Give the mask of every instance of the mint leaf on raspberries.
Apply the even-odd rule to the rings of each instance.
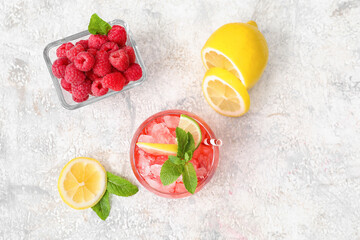
[[[95,13],[91,16],[90,22],[88,26],[88,31],[92,34],[96,35],[98,34],[102,35],[106,35],[110,30],[112,27],[108,23],[103,20]]]

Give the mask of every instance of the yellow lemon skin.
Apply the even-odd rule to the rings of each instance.
[[[202,88],[205,98],[208,103],[214,110],[222,115],[229,117],[239,117],[245,114],[249,110],[250,106],[250,97],[245,87],[239,79],[235,75],[224,69],[215,67],[208,70],[205,74],[203,79]],[[212,98],[215,94],[219,98],[223,98],[223,107],[226,107],[226,102],[230,101],[233,105],[236,101],[238,108],[233,107],[230,111],[225,109],[220,106],[218,106],[213,102]],[[216,82],[217,89],[212,89],[212,93],[210,92],[209,87],[212,88],[209,84],[210,81]]]
[[[205,56],[206,52],[212,49],[221,53],[230,59],[240,72],[239,76],[245,87],[248,89],[252,88],[260,78],[265,69],[268,59],[268,48],[266,40],[263,35],[258,29],[256,24],[253,20],[247,23],[231,23],[224,25],[215,31],[209,38],[202,49],[201,52],[203,63],[208,70],[209,68],[206,63]]]

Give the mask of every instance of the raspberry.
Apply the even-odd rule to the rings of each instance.
[[[98,50],[94,48],[90,48],[86,51],[89,52],[91,54],[95,57],[96,55],[96,53]]]
[[[52,71],[55,77],[59,78],[63,78],[65,75],[66,66],[70,63],[66,57],[61,57],[54,61],[54,62],[52,66]]]
[[[100,96],[105,95],[108,91],[109,89],[105,87],[101,79],[99,80],[97,80],[92,83],[91,90],[92,95],[96,96]]]
[[[84,82],[78,85],[72,85],[72,94],[74,98],[79,99],[83,99],[87,97],[91,91],[91,87],[92,83],[90,80],[86,79]]]
[[[125,71],[129,66],[129,58],[125,51],[126,50],[120,49],[110,54],[109,60],[112,66],[114,66],[117,70],[121,71]]]
[[[62,88],[67,91],[70,92],[71,92],[72,85],[69,83],[63,78],[62,78],[60,83],[61,83]]]
[[[65,74],[65,80],[70,83],[74,85],[76,85],[80,84],[84,81],[86,77],[85,74],[76,68],[73,63],[71,63],[66,67]]]
[[[108,41],[108,37],[105,35],[91,35],[88,40],[88,47],[91,48],[100,49],[102,45]]]
[[[85,50],[88,49],[88,40],[82,40],[78,41],[75,45],[81,44],[84,48]]]
[[[109,55],[107,52],[103,51],[99,51],[96,53],[95,62],[95,63],[93,67],[93,71],[97,76],[102,77],[111,72],[111,65],[109,61]]]
[[[135,63],[134,63],[130,65],[130,66],[124,73],[125,76],[128,81],[134,81],[139,80],[142,76],[142,70],[139,64]]]
[[[126,31],[124,27],[118,25],[114,25],[110,31],[108,32],[108,36],[109,40],[116,43],[121,47],[125,45],[127,39],[127,35]]]
[[[66,57],[72,62],[74,61],[76,56],[81,52],[85,51],[84,47],[80,44],[79,44],[77,45],[76,45],[66,52]]]
[[[94,74],[92,70],[85,73],[85,74],[88,79],[92,81],[95,81],[99,79],[103,79],[100,77],[99,77],[95,74]]]
[[[74,62],[75,67],[81,71],[87,72],[85,71],[90,71],[95,63],[95,59],[93,55],[87,52],[82,52],[78,54],[75,59]]]
[[[74,45],[72,43],[68,42],[69,43],[65,43],[60,46],[56,51],[57,58],[58,57],[66,57],[66,51],[67,51],[73,47]]]
[[[118,72],[114,72],[114,73],[107,74],[103,79],[103,85],[106,87],[111,89],[115,91],[119,91],[123,89],[126,80],[122,73]]]
[[[101,46],[100,50],[108,52],[109,54],[117,50],[119,50],[119,48],[117,44],[113,42],[107,42]]]
[[[73,96],[72,97],[74,101],[79,103],[82,102],[86,101],[89,97],[89,95],[87,95],[87,96],[81,99],[79,99]]]
[[[129,62],[130,64],[135,63],[136,58],[134,50],[131,46],[126,46],[122,48],[127,54],[129,58]]]

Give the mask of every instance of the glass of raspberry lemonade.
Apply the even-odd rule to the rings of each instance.
[[[206,123],[200,118],[192,113],[181,110],[166,110],[153,115],[144,121],[139,127],[133,137],[131,145],[130,158],[132,169],[136,177],[143,186],[150,191],[160,196],[168,198],[181,198],[193,195],[186,190],[181,175],[176,181],[169,185],[165,186],[161,183],[160,176],[161,167],[168,158],[168,155],[154,155],[146,152],[135,144],[141,142],[149,143],[172,144],[177,144],[175,130],[179,123],[181,114],[184,114],[194,119],[199,125],[203,139],[216,139],[214,133]],[[196,173],[198,182],[195,193],[201,190],[210,180],[214,174],[218,164],[219,158],[219,147],[205,144],[201,142],[198,148],[194,151],[192,159],[190,161],[194,166]]]

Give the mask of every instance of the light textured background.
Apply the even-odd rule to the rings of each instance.
[[[0,2],[0,67],[0,239],[239,239],[360,239],[360,10],[360,0],[328,0],[314,1],[282,0],[247,1],[114,1],[49,1],[4,1]],[[118,18],[128,21],[148,71],[148,80],[137,88],[75,111],[64,110],[60,105],[42,56],[42,51],[47,43],[86,29],[90,15],[95,12],[107,20]],[[147,117],[159,111],[175,108],[191,111],[205,119],[219,137],[224,140],[219,166],[213,179],[202,191],[192,197],[180,200],[170,200],[157,197],[140,186],[132,173],[129,162],[129,143],[136,128]],[[268,42],[270,54],[268,66],[261,80],[250,92],[252,104],[249,113],[241,118],[231,119],[218,115],[206,104],[201,92],[201,80],[205,71],[200,58],[200,49],[212,32],[227,22],[245,22],[252,19],[256,21]],[[89,156],[99,159],[108,170],[128,178],[139,186],[140,192],[132,198],[111,197],[112,207],[110,216],[104,223],[91,210],[75,211],[65,205],[60,199],[56,186],[59,173],[65,163],[76,156]]]

